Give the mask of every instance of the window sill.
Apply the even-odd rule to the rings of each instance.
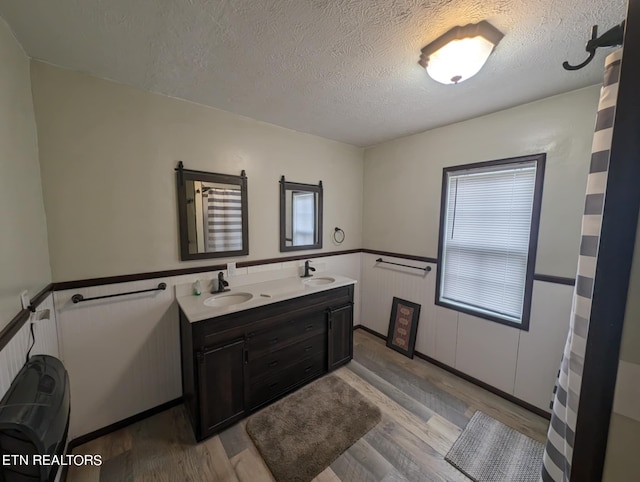
[[[479,311],[474,310],[470,308],[461,307],[461,306],[436,299],[435,304],[442,307],[473,316],[491,321],[527,332],[529,331],[529,319],[528,315],[523,317],[523,321],[519,323],[510,321]]]

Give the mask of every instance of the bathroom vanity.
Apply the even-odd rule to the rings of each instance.
[[[353,352],[353,301],[355,280],[334,275],[307,279],[289,278],[237,287],[227,292],[206,296],[179,296],[183,396],[198,442],[231,425],[256,410],[351,360]]]

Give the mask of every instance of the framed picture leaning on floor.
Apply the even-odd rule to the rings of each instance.
[[[421,305],[395,297],[394,296],[393,300],[386,346],[408,357],[413,359],[418,324]]]

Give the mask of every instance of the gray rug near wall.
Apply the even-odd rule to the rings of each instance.
[[[445,457],[448,462],[476,482],[538,482],[540,479],[544,446],[540,443],[524,435],[481,412],[477,411]]]
[[[246,429],[277,481],[282,482],[306,482],[311,480],[327,467],[345,451],[379,422],[381,418],[380,410],[368,401],[356,390],[335,376],[327,375],[266,408],[249,418]]]

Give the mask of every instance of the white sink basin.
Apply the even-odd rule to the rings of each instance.
[[[304,283],[309,286],[320,286],[330,284],[335,282],[335,278],[329,277],[320,277],[316,278],[313,278],[305,280]]]
[[[204,305],[211,307],[216,307],[229,306],[243,303],[253,298],[253,295],[250,293],[230,293],[226,294],[221,294],[210,297],[204,301]]]

